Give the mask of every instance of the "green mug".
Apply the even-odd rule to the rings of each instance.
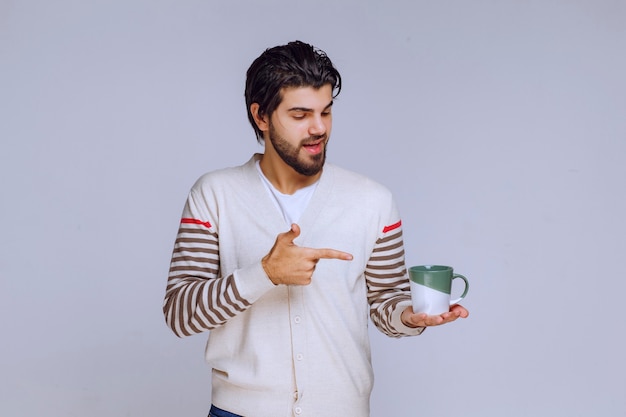
[[[468,279],[464,276],[459,274],[455,274],[452,267],[441,265],[421,265],[409,267],[409,272],[413,310],[416,313],[426,313],[429,315],[438,315],[449,311],[451,305],[456,304],[466,296],[469,289],[469,284]],[[464,289],[460,297],[451,300],[452,281],[456,279],[461,279],[464,283]]]

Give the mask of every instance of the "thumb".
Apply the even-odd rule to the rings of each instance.
[[[294,223],[291,226],[291,230],[289,231],[293,233],[293,237],[294,239],[298,237],[300,234],[300,228],[298,224]]]
[[[300,229],[298,225],[294,223],[293,223],[290,230],[286,232],[281,234],[281,240],[285,243],[287,243],[292,244],[295,239],[300,235]]]

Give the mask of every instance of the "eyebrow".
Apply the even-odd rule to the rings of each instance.
[[[314,110],[310,108],[302,107],[293,107],[286,110],[289,112],[295,111],[298,112],[313,112]],[[323,109],[326,110],[327,110],[333,105],[334,101],[332,101]]]

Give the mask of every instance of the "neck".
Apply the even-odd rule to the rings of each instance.
[[[260,165],[262,171],[265,176],[277,190],[284,194],[292,194],[303,188],[313,184],[319,180],[322,171],[312,176],[300,174],[287,164],[275,153],[273,153],[266,148],[266,153],[261,156]]]

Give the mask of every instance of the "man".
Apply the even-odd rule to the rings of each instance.
[[[325,53],[299,41],[266,50],[248,69],[245,93],[248,116],[260,143],[265,144],[264,154],[256,154],[243,166],[218,170],[202,176],[192,188],[187,199],[173,253],[164,306],[167,325],[180,337],[210,331],[205,357],[212,369],[212,407],[209,416],[285,417],[290,416],[368,416],[373,379],[368,334],[368,313],[376,327],[391,337],[418,335],[428,326],[444,324],[469,314],[461,305],[452,306],[451,311],[436,317],[413,313],[404,258],[401,223],[393,198],[386,188],[362,176],[324,162],[331,129],[333,100],[341,90],[341,77]]]

